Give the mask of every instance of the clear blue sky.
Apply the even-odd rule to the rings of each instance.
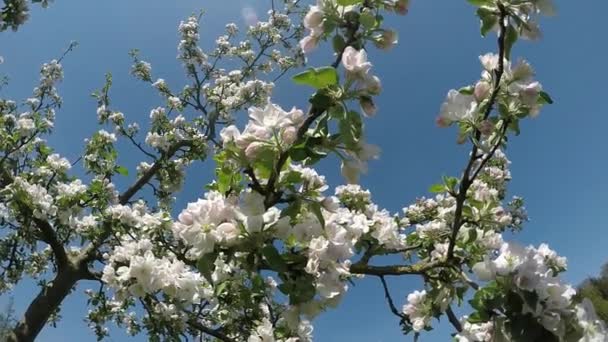
[[[606,203],[608,155],[605,131],[608,126],[608,112],[603,102],[608,91],[606,66],[608,50],[605,22],[608,2],[602,0],[557,1],[558,15],[541,22],[545,37],[539,42],[517,44],[513,56],[525,56],[535,67],[539,79],[554,98],[555,104],[546,108],[538,118],[523,123],[521,136],[513,140],[507,152],[513,163],[511,193],[525,197],[531,220],[516,240],[536,244],[546,241],[569,260],[568,280],[575,283],[596,272],[608,257],[607,238],[608,207]],[[261,8],[268,1],[238,0],[211,1],[109,0],[98,1],[58,0],[46,11],[34,10],[30,21],[17,32],[0,33],[0,55],[5,57],[0,73],[10,76],[11,84],[2,91],[1,97],[26,98],[36,83],[39,65],[59,55],[72,39],[81,44],[64,62],[65,78],[60,90],[64,97],[64,107],[58,112],[56,133],[50,140],[59,152],[72,158],[81,152],[83,139],[96,130],[95,104],[89,94],[102,85],[104,72],[114,73],[113,107],[122,110],[130,120],[146,122],[150,109],[162,104],[162,100],[148,87],[129,76],[130,59],[126,53],[132,48],[139,48],[144,59],[152,62],[155,76],[164,78],[174,87],[183,85],[183,73],[176,57],[177,25],[181,19],[202,8],[208,10],[202,21],[202,46],[210,46],[227,21],[241,22],[241,7],[254,4]],[[400,45],[389,53],[371,52],[375,73],[382,78],[385,89],[377,101],[380,110],[377,117],[366,122],[369,141],[383,147],[383,157],[370,165],[370,174],[361,181],[374,192],[376,203],[393,211],[398,210],[420,196],[443,175],[457,175],[463,166],[468,151],[455,144],[455,131],[436,128],[434,120],[446,91],[476,81],[480,72],[477,56],[495,49],[494,38],[479,38],[477,21],[465,0],[413,0],[409,16],[390,18],[387,24],[400,32]],[[358,282],[338,310],[324,314],[316,322],[315,335],[317,341],[403,341],[395,320],[386,307],[380,285],[375,278]],[[66,302],[58,328],[45,328],[39,341],[95,341],[82,321],[86,309],[82,293],[85,283]],[[187,189],[178,200],[182,205],[200,195],[202,186],[209,178],[211,164],[196,165]],[[305,104],[306,100],[285,77],[273,99],[285,107]],[[401,306],[405,295],[421,284],[416,277],[390,280],[394,297]],[[27,285],[14,291],[19,312],[34,296],[34,287]],[[334,185],[341,183],[336,162],[327,162],[322,170]],[[423,341],[448,341],[447,330],[443,327],[440,334],[429,334]],[[313,66],[329,62],[327,53],[316,52],[310,61]],[[121,156],[125,164],[133,168],[133,161],[140,158],[132,149]],[[115,332],[112,341],[128,341],[124,334]]]

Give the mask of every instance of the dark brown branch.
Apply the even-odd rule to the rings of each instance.
[[[354,274],[361,274],[378,276],[395,275],[415,274],[422,275],[431,270],[436,268],[447,267],[446,263],[438,261],[432,262],[422,262],[411,265],[396,265],[378,266],[368,265],[364,263],[356,263],[350,266],[350,272]]]
[[[467,198],[467,193],[475,178],[470,176],[472,169],[478,157],[478,150],[477,143],[481,137],[481,131],[476,129],[474,138],[472,151],[467,165],[463,173],[458,194],[456,197],[456,206],[450,241],[447,254],[447,260],[452,260],[456,243],[458,233],[462,225],[462,215],[465,202]],[[507,14],[506,10],[503,6],[499,6],[500,11],[499,22],[499,32],[497,41],[499,50],[498,63],[498,68],[494,71],[495,75],[493,88],[483,116],[483,120],[487,119],[491,113],[501,88],[501,81],[504,71],[504,66],[506,39],[506,24]],[[493,152],[487,156],[488,159],[493,156]],[[502,143],[502,138],[500,138],[498,144]]]
[[[446,310],[446,313],[450,322],[458,332],[462,332],[462,326],[460,322],[452,310],[451,306],[448,306]]]
[[[398,310],[395,306],[391,296],[385,279],[384,276],[379,276],[381,282],[383,287],[386,300],[392,313],[401,319],[405,319],[405,315]]]
[[[222,341],[227,342],[232,342],[236,341],[232,339],[221,332],[220,330],[216,329],[212,329],[208,327],[203,325],[199,322],[194,319],[190,319],[187,323],[192,327],[206,334],[214,337]]]
[[[82,279],[83,275],[81,270],[75,268],[70,263],[69,267],[59,272],[53,280],[45,287],[40,292],[28,307],[21,321],[15,327],[8,338],[8,342],[32,342],[43,328],[51,314],[56,311],[63,300],[67,296],[78,280]]]

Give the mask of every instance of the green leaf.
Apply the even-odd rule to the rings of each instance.
[[[376,24],[376,19],[374,15],[368,11],[366,11],[361,14],[359,18],[359,22],[366,28],[369,29],[373,28]]]
[[[490,10],[484,8],[480,8],[477,10],[477,14],[480,19],[481,24],[480,25],[480,33],[484,38],[488,32],[498,23],[498,19],[497,15]]]
[[[311,68],[305,71],[298,74],[294,75],[292,79],[296,84],[307,85],[317,89],[325,88],[325,87],[338,84],[338,75],[336,71],[333,67],[323,67],[321,68]]]
[[[124,176],[128,176],[128,172],[129,173],[127,168],[123,166],[117,166],[115,170],[118,173]]]
[[[308,156],[307,147],[305,146],[297,146],[289,150],[289,154],[290,158],[294,161],[301,161],[307,158]]]
[[[487,6],[492,5],[494,4],[494,0],[467,0],[469,3],[473,5],[478,7],[481,6]]]
[[[267,245],[262,249],[262,253],[269,265],[274,271],[281,273],[287,272],[288,268],[287,265],[276,248],[272,245]]]
[[[467,87],[463,87],[458,90],[459,92],[460,93],[464,95],[473,95],[474,91],[474,87],[472,86],[465,86]]]
[[[509,127],[507,127],[515,133],[515,135],[519,135],[521,133],[520,130],[519,124],[519,120],[513,120],[509,123]]]
[[[212,274],[215,268],[215,260],[217,256],[216,253],[212,253],[205,255],[197,261],[197,268],[199,271],[205,278],[209,283],[213,283],[212,276]]]
[[[332,43],[334,51],[338,53],[344,50],[345,46],[346,48],[346,43],[344,39],[340,34],[336,34],[333,38]]]
[[[282,284],[278,285],[278,288],[283,294],[288,295],[292,292],[293,292],[295,287],[293,284],[294,283],[280,283]]]
[[[363,2],[363,0],[337,0],[338,5],[345,6],[354,5],[359,4]]]
[[[554,102],[548,93],[541,91],[539,94],[540,98],[546,103],[549,104],[553,104]]]
[[[474,324],[479,323],[485,322],[489,320],[489,315],[484,311],[479,311],[472,314],[468,317],[467,321]]]
[[[444,184],[435,184],[431,186],[430,187],[428,191],[432,193],[441,193],[445,191],[446,189]]]
[[[455,177],[450,177],[444,176],[443,179],[444,182],[446,187],[450,190],[454,190],[456,187],[459,181],[459,179]]]
[[[217,175],[217,185],[218,191],[222,193],[226,193],[230,188],[232,179],[232,174],[227,170],[223,168],[218,168],[216,173]]]
[[[510,24],[507,28],[505,35],[505,56],[508,60],[512,59],[510,57],[512,48],[514,44],[517,40],[519,36],[519,35],[516,29],[511,25]]]
[[[534,310],[535,309],[538,302],[539,298],[538,294],[534,291],[522,291],[524,300],[527,305]]]
[[[325,222],[324,218],[322,214],[321,205],[319,202],[311,202],[310,204],[310,208],[317,218],[322,226],[323,227],[325,227]]]
[[[333,104],[333,98],[325,92],[323,91],[319,91],[312,95],[312,96],[309,100],[310,103],[314,106],[321,109],[325,109],[329,107]]]
[[[312,300],[316,293],[316,290],[311,277],[307,277],[309,278],[299,279],[295,284],[295,290],[290,295],[290,304],[295,305],[306,302]]]
[[[464,242],[467,243],[474,242],[477,238],[477,229],[473,229],[468,229],[465,233],[465,237]]]

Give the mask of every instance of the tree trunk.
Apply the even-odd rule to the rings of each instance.
[[[57,274],[57,275],[49,285],[43,289],[31,303],[20,322],[17,324],[8,338],[8,342],[28,342],[33,341],[44,327],[52,313],[56,311],[62,302],[80,278],[78,271],[68,267]]]

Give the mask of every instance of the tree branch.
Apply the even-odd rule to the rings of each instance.
[[[405,319],[405,315],[398,310],[395,306],[391,296],[385,279],[384,276],[379,276],[380,279],[384,290],[385,297],[388,303],[390,309],[392,313],[401,319]]]
[[[455,328],[458,332],[462,332],[462,326],[460,322],[452,310],[451,306],[448,306],[446,310],[446,313],[450,322]]]
[[[354,274],[359,274],[379,276],[394,275],[416,274],[421,275],[425,274],[428,271],[437,268],[447,267],[449,265],[441,261],[434,261],[432,262],[422,262],[411,265],[396,265],[378,266],[368,265],[364,263],[356,263],[350,266],[350,272]]]
[[[462,225],[462,214],[465,202],[467,198],[467,193],[475,178],[470,176],[471,171],[478,157],[478,148],[476,142],[480,140],[481,136],[481,132],[476,128],[472,151],[467,165],[463,173],[458,194],[456,198],[456,206],[450,241],[447,254],[447,260],[452,260],[457,237],[459,231]],[[506,43],[506,25],[507,13],[505,8],[499,4],[500,13],[499,20],[498,49],[499,47],[498,66],[495,72],[495,77],[492,92],[483,116],[483,120],[487,119],[491,113],[501,87],[500,83],[504,72],[505,47]],[[486,158],[491,158],[496,149]],[[502,141],[502,137],[497,144],[498,145]]]

